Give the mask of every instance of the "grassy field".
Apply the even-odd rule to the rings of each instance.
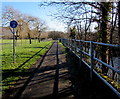
[[[8,89],[10,86],[10,84],[13,84],[15,80],[19,79],[20,77],[21,79],[21,75],[25,75],[23,74],[27,71],[26,70],[30,68],[32,64],[36,63],[36,62],[40,57],[42,55],[47,51],[49,47],[52,43],[51,41],[47,41],[41,42],[40,43],[36,40],[32,40],[32,44],[29,44],[29,40],[18,40],[16,46],[16,63],[13,62],[13,49],[12,40],[3,40],[2,42],[3,44],[1,45],[2,53],[2,71],[3,77],[2,75],[3,85],[3,90]],[[17,74],[18,73],[20,74]]]

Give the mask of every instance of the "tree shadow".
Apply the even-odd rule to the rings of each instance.
[[[25,69],[21,70],[20,68],[30,61],[30,60],[40,53],[43,49],[47,48],[48,49],[46,46],[45,47],[41,47],[43,48],[41,49],[37,52],[24,62],[16,68],[14,69],[10,69],[2,70],[2,80],[3,80],[11,76],[21,76],[25,74],[28,74],[30,72],[22,72],[26,70]],[[42,57],[42,55],[38,55],[41,57]],[[19,72],[20,69],[21,72]],[[23,57],[23,59],[24,59],[24,58]]]
[[[48,82],[49,85],[49,81],[53,80],[55,83],[56,81],[55,82],[56,78],[55,80],[56,72],[55,74],[56,67],[54,66],[46,66],[44,67],[43,67],[37,70],[35,74],[27,73],[27,72],[21,75],[20,73],[21,72],[16,72],[16,76],[20,75],[21,77],[22,75],[24,79],[18,79],[20,80],[16,82],[18,83],[10,84],[8,85],[10,86],[14,86],[13,88],[11,87],[10,89],[6,90],[7,91],[5,92],[10,94],[5,96],[7,96],[7,99],[8,99],[12,97],[8,97],[11,93],[14,97],[11,98],[17,99],[20,97],[21,98],[32,98],[30,97],[35,98],[33,97],[28,93],[28,96],[27,94],[23,97],[21,97],[20,93],[22,94],[24,90],[28,87],[33,87],[38,85],[39,84],[43,84]],[[66,96],[71,94],[72,93],[71,88],[72,87],[67,87],[69,88],[65,88],[58,90],[58,95],[56,96],[61,97]],[[58,77],[59,81],[61,78],[63,81],[67,79],[68,81],[69,77],[69,72],[67,71],[63,71],[65,72],[60,72],[59,75],[59,79]],[[50,99],[50,97],[55,99],[54,92],[51,92],[53,93],[42,97],[39,97],[39,99],[47,99],[49,97]],[[60,64],[58,68],[59,72],[60,71],[67,69],[69,67],[64,66],[67,64],[65,63],[61,64]],[[6,97],[3,97],[3,99],[6,99]],[[33,80],[33,76],[30,75],[34,75],[34,78]],[[26,75],[27,79],[25,78],[24,77],[25,77]],[[42,86],[43,88],[46,86]],[[27,83],[27,84],[24,83],[28,82]],[[35,75],[38,74],[40,75]],[[34,88],[33,89],[34,91]]]
[[[23,47],[26,48],[45,48],[43,47]],[[47,48],[47,47],[46,46],[46,48]]]

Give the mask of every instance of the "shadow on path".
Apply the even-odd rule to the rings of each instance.
[[[22,76],[23,77],[24,75],[28,75],[32,72],[29,71],[27,72],[23,72],[21,71],[20,73],[19,69],[27,63],[39,53],[44,49],[49,49],[46,47],[50,44],[48,44],[44,47],[42,47],[42,49],[37,52],[24,62],[15,69],[3,70],[2,73],[2,80],[3,80],[11,76]],[[30,70],[33,71],[35,69],[31,70],[33,69]],[[42,55],[39,56],[42,57]]]
[[[4,99],[24,99],[22,98],[31,99],[37,98],[42,99],[50,99],[48,98],[57,99],[74,99],[71,97],[73,97],[72,93],[71,86],[69,79],[70,75],[69,76],[68,65],[65,58],[66,57],[64,53],[62,52],[61,47],[57,42],[53,42],[53,44],[50,48],[45,54],[39,62],[38,66],[30,69],[27,73],[21,75],[24,76],[15,83],[16,84],[10,84],[15,86],[6,91],[6,93],[3,98]],[[16,75],[20,75],[17,71],[16,74]],[[33,71],[34,72],[29,72],[29,71]],[[15,76],[15,71],[14,74]],[[58,54],[59,53],[61,54]]]

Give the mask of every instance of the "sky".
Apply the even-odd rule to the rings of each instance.
[[[27,14],[28,15],[37,17],[43,20],[44,22],[45,20],[46,25],[50,28],[48,29],[55,31],[53,30],[59,31],[63,31],[64,33],[66,25],[59,20],[54,19],[51,15],[50,17],[51,13],[56,13],[57,11],[55,7],[54,6],[50,7],[39,7],[40,2],[2,2],[2,8],[4,8],[6,6],[10,6],[24,14]]]

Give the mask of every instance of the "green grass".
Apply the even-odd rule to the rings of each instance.
[[[40,43],[36,40],[32,40],[32,44],[29,44],[29,40],[18,40],[16,46],[16,63],[13,62],[13,53],[12,40],[3,40],[4,45],[2,45],[2,65],[3,81],[3,85],[6,85],[4,86],[3,86],[3,90],[8,89],[10,87],[9,84],[13,84],[15,80],[17,80],[23,76],[26,72],[26,70],[30,68],[33,65],[31,64],[35,64],[36,62],[40,57],[42,55],[47,51],[49,47],[52,43],[51,41],[41,42]],[[15,71],[13,70],[18,69]]]

